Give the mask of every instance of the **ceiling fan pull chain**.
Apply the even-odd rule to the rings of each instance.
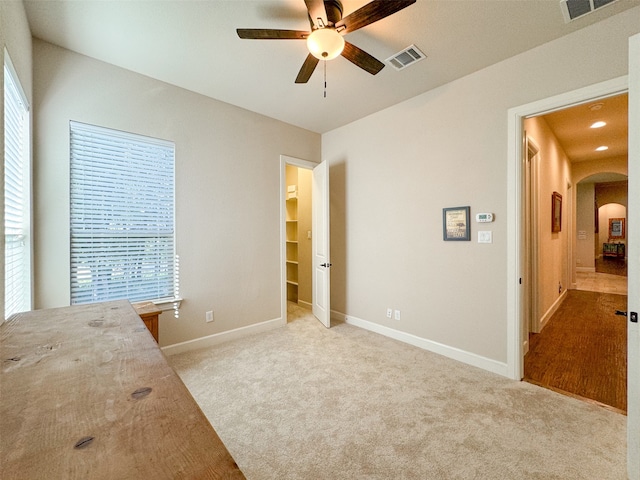
[[[327,94],[326,89],[327,85],[326,76],[326,65],[327,61],[325,60],[323,61],[324,65],[324,98],[326,98]]]

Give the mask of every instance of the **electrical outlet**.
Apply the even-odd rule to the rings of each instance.
[[[386,317],[390,319],[392,318],[392,310],[391,308],[387,308]]]
[[[205,318],[206,322],[214,322],[213,311],[207,311],[206,314]]]
[[[395,320],[400,320],[401,318],[401,314],[400,310],[395,310],[394,315]]]

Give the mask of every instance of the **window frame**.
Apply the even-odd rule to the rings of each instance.
[[[163,212],[167,212],[166,203],[170,200],[171,220],[170,218],[171,257],[170,261],[162,239],[167,237],[166,233],[159,233],[160,228],[156,223],[150,228],[136,216],[138,212],[133,208],[134,217],[129,216],[121,222],[104,218],[91,221],[87,232],[96,232],[96,239],[105,234],[110,239],[122,238],[121,245],[144,245],[145,251],[154,237],[160,251],[154,257],[165,259],[168,263],[157,263],[153,266],[154,276],[160,265],[170,265],[170,276],[163,275],[164,282],[146,281],[145,285],[151,289],[153,285],[163,285],[170,280],[172,294],[163,296],[150,295],[144,298],[129,298],[130,302],[151,301],[163,310],[173,309],[177,313],[181,299],[179,295],[179,262],[176,251],[175,206],[175,143],[168,141],[100,126],[70,120],[69,126],[70,164],[70,288],[70,304],[82,304],[128,298],[119,294],[111,295],[94,286],[94,291],[98,291],[100,296],[87,301],[78,299],[79,271],[76,263],[79,257],[74,255],[74,248],[78,246],[74,239],[87,236],[84,223],[73,216],[78,213],[78,208],[74,204],[74,195],[88,191],[87,186],[96,180],[106,193],[102,197],[113,202],[118,183],[107,176],[101,175],[96,179],[87,178],[81,173],[83,162],[82,155],[89,153],[85,148],[91,148],[97,165],[86,167],[94,161],[84,161],[85,168],[89,175],[113,162],[114,174],[124,175],[130,189],[132,182],[139,182],[146,188],[158,190],[150,179],[149,170],[150,166],[149,155],[139,153],[137,149],[155,149],[162,155],[170,154],[170,161],[162,165],[170,175],[165,173],[164,179],[170,178],[171,196],[163,195],[164,202],[153,205],[164,205]],[[131,146],[130,159],[142,162],[136,168],[134,163],[125,160],[121,148],[126,149],[126,144]],[[116,255],[103,257],[126,263],[136,255],[123,254],[122,258]],[[90,213],[106,214],[107,210],[90,205],[93,200],[88,200],[87,205]],[[130,196],[125,204],[139,207],[144,204]],[[97,266],[96,270],[101,274],[116,271],[111,267]],[[118,287],[127,289],[136,282],[124,281]],[[137,225],[135,234],[130,233],[132,218]],[[142,255],[136,258],[151,259],[155,255]],[[124,269],[124,277],[130,276],[132,270]],[[114,211],[109,211],[110,216],[115,217]],[[93,240],[89,240],[85,245],[90,245]],[[113,148],[114,153],[106,154]],[[108,247],[106,253],[112,253]],[[83,201],[79,206],[85,206]]]
[[[4,244],[4,310],[3,321],[16,313],[33,309],[33,268],[32,203],[31,194],[32,190],[31,127],[31,114],[30,105],[10,56],[5,47],[4,51],[3,74],[3,97],[4,101],[3,122],[4,147],[3,176],[3,222],[5,231]],[[7,182],[7,121],[7,108],[19,108],[22,115],[21,126],[21,132],[16,136],[20,137],[20,159],[13,162],[14,172],[18,172],[20,187],[19,195],[22,199],[21,205],[13,205],[21,222],[20,233],[11,235],[20,235],[24,247],[22,260],[18,266],[21,270],[22,279],[17,281],[22,292],[17,294],[20,300],[14,307],[8,300],[8,295],[14,296],[7,289],[14,283],[7,278],[8,268],[12,262],[8,262],[7,247],[7,205],[8,201]],[[13,106],[7,105],[7,96],[8,88],[12,88],[11,96],[15,97]],[[9,77],[9,86],[6,82]]]

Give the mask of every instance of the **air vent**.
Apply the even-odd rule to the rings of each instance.
[[[602,7],[615,2],[616,0],[561,0],[560,3],[561,9],[566,23],[567,23],[577,18],[590,13]]]
[[[407,67],[414,64],[419,61],[427,57],[414,45],[408,47],[389,58],[385,61],[392,65],[397,71],[402,70]]]

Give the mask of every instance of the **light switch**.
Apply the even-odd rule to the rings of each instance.
[[[478,231],[478,243],[484,243],[491,244],[492,242],[492,231]]]

